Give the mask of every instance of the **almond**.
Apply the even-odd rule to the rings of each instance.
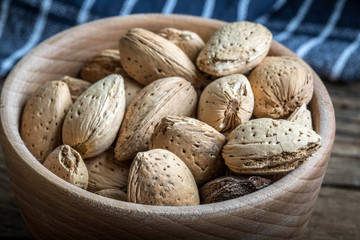
[[[218,79],[209,84],[202,93],[199,101],[198,112],[198,119],[205,122],[216,129],[216,130],[221,132],[232,131],[237,126],[249,120],[252,115],[254,104],[254,96],[249,82],[245,76],[241,74],[236,74],[223,77]]]
[[[121,189],[126,188],[127,184],[127,180],[131,162],[125,161],[121,162],[115,161],[113,149],[109,149],[100,155],[94,158],[88,159],[85,163],[87,167],[89,175],[89,182],[88,191],[94,192],[105,189]]]
[[[123,69],[120,62],[120,57],[118,49],[105,49],[104,51],[88,60],[82,69],[80,74],[81,78],[87,81],[94,83],[99,80],[102,79],[111,74],[120,74],[125,79],[127,75]]]
[[[194,116],[195,114],[197,103],[197,97],[196,92],[189,82],[182,78],[178,77],[170,77],[157,80],[147,86],[141,90],[128,108],[121,127],[115,148],[115,153],[116,159],[120,161],[125,160],[130,160],[134,158],[137,152],[148,150],[150,138],[155,125],[164,117],[168,115],[173,115]]]
[[[214,180],[205,184],[199,191],[202,204],[205,204],[219,202],[236,198],[246,195],[266,187],[272,183],[272,181],[268,179],[257,176],[252,176],[248,177],[242,176],[224,176],[226,177],[221,177]]]
[[[200,201],[196,183],[190,171],[181,159],[180,159],[174,154],[166,150],[160,149],[155,149],[145,152],[141,152],[137,154],[131,166],[129,176],[129,181],[127,193],[129,202],[152,205],[171,206],[181,206],[198,205]]]
[[[265,117],[278,118],[285,118],[297,108],[301,106],[303,103],[308,104],[312,98],[313,92],[313,78],[311,73],[296,57],[266,57],[262,63],[251,72],[249,79],[254,94],[255,102],[253,114],[259,118]]]
[[[43,165],[53,173],[59,177],[72,184],[83,189],[87,189],[88,183],[88,172],[85,164],[79,153],[67,145],[61,145],[54,150],[46,159]]]
[[[163,37],[172,42],[180,48],[189,57],[192,62],[195,62],[196,59],[200,51],[201,51],[205,44],[203,40],[201,38],[197,33],[185,30],[181,30],[174,28],[167,27],[169,28],[164,28],[160,30],[158,34]]]
[[[97,194],[101,196],[117,200],[123,201],[127,201],[127,195],[124,191],[117,189],[103,189],[98,191],[94,193]]]
[[[304,102],[301,106],[301,107],[296,108],[294,112],[289,116],[287,120],[304,126],[310,128],[308,129],[313,129],[312,125],[312,121],[311,112],[306,108],[306,104]]]
[[[259,64],[268,53],[272,40],[272,34],[267,28],[260,24],[244,21],[242,22],[236,22],[227,24],[215,32],[199,54],[196,63],[200,70],[215,76],[224,76],[237,73],[246,73]]]
[[[125,109],[125,104],[124,81],[120,75],[113,74],[95,83],[84,92],[69,109],[64,122],[62,135],[64,144],[68,144],[80,153],[84,159],[98,156],[109,148],[115,139],[123,118]]]
[[[221,150],[225,142],[225,137],[210,126],[196,119],[182,116],[166,116],[156,126],[150,140],[150,149],[154,149],[159,148],[168,150],[176,155],[185,163],[192,173],[197,184],[201,185],[211,180],[224,174],[225,170],[224,162],[221,156]]]
[[[126,99],[126,110],[128,107],[143,87],[143,86],[138,83],[134,81],[129,78],[124,78],[125,95]]]
[[[158,79],[168,77],[177,76],[182,77],[192,83],[196,87],[200,87],[204,81],[203,77],[189,58],[181,49],[171,42],[164,38],[150,31],[140,28],[133,28],[128,31],[120,40],[119,46],[122,65],[127,73],[134,79],[141,84],[146,85]]]
[[[222,154],[226,164],[233,172],[245,174],[274,174],[284,172],[288,172],[296,168],[308,159],[320,146],[321,137],[315,132],[301,125],[285,120],[277,120],[266,118],[259,118],[247,122],[238,126],[228,137],[229,141],[223,146]]]
[[[93,84],[91,82],[85,81],[81,79],[75,78],[69,76],[65,76],[60,80],[64,82],[68,85],[71,94],[71,98],[73,102],[88,88]]]
[[[44,83],[27,101],[22,116],[20,134],[26,146],[29,150],[41,164],[45,159],[55,148],[61,144],[61,137],[62,125],[67,111],[72,104],[70,92],[68,87],[64,82],[58,81],[52,81]]]

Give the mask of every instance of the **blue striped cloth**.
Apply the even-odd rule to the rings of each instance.
[[[272,31],[274,39],[282,43],[308,62],[321,77],[333,81],[344,81],[349,82],[360,80],[360,1],[354,0],[235,0],[107,0],[1,0],[0,21],[0,76],[5,77],[17,61],[40,42],[63,30],[73,26],[97,19],[111,16],[141,13],[187,14],[223,20],[230,22],[246,20],[262,23]]]

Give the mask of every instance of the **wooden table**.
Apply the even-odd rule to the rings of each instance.
[[[351,84],[337,84],[326,82],[325,83],[334,104],[337,124],[335,143],[323,184],[310,222],[304,234],[300,239],[322,239],[326,240],[337,239],[360,239],[360,82]],[[22,219],[16,204],[10,185],[5,166],[2,149],[0,152],[0,238],[4,237],[21,238],[30,239],[31,237]],[[3,80],[0,83],[1,88]]]

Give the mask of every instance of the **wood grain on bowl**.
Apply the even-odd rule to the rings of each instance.
[[[33,236],[38,239],[158,239],[171,238],[214,239],[273,239],[297,237],[303,232],[311,216],[323,178],[334,140],[335,126],[333,106],[326,90],[318,76],[314,73],[314,95],[309,107],[312,112],[314,129],[322,138],[322,147],[304,164],[277,182],[259,191],[243,197],[223,202],[206,205],[183,207],[169,207],[149,206],[106,199],[62,181],[42,166],[28,151],[19,135],[19,120],[25,101],[31,93],[46,81],[57,79],[65,75],[75,76],[88,58],[95,55],[103,49],[116,47],[121,36],[133,27],[141,27],[155,31],[165,27],[173,27],[196,32],[206,41],[215,30],[225,24],[224,22],[181,15],[134,15],[126,17],[118,17],[101,20],[70,29],[55,36],[41,44],[20,61],[9,75],[3,88],[1,99],[1,140],[5,153],[9,176],[21,212]],[[270,51],[272,55],[294,55],[289,50],[274,41]]]

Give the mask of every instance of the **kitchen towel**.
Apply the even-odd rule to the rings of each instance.
[[[230,22],[247,20],[261,23],[271,30],[275,39],[289,48],[311,65],[322,78],[331,81],[337,81],[350,82],[360,80],[360,1],[354,0],[235,0],[82,0],[1,0],[0,13],[0,77],[5,77],[16,63],[22,57],[40,42],[61,31],[76,25],[102,18],[113,16],[145,13],[186,14],[222,20]]]

